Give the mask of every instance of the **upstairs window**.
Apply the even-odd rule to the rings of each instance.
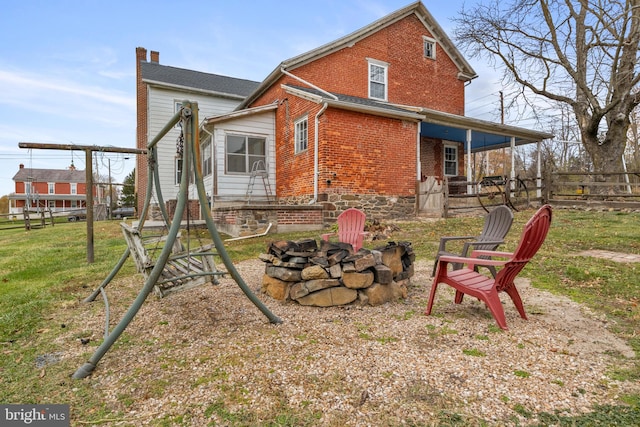
[[[295,154],[308,150],[308,117],[305,117],[295,122]]]
[[[77,194],[77,183],[71,183],[70,186],[70,194],[75,195]]]
[[[426,58],[435,59],[436,53],[436,40],[429,37],[424,36],[423,39],[423,47],[424,57]]]
[[[368,59],[369,87],[369,98],[387,101],[388,64],[384,62],[371,59]]]
[[[458,176],[458,146],[453,146],[448,145],[444,147],[444,176]]]
[[[48,183],[48,194],[55,194],[55,183]]]

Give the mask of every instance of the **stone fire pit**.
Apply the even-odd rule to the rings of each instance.
[[[265,264],[265,273],[263,277],[262,291],[275,299],[283,301],[295,301],[300,304],[323,307],[344,305],[354,303],[374,306],[406,297],[408,280],[413,276],[415,255],[409,242],[390,242],[385,246],[372,250],[362,249],[354,253],[352,246],[346,243],[320,241],[320,247],[314,238],[298,241],[278,241],[270,244],[266,253],[259,256]]]

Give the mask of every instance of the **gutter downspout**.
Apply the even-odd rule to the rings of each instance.
[[[280,71],[284,74],[293,78],[300,82],[305,84],[315,89],[332,98],[336,101],[340,99],[335,95],[322,89],[319,87],[287,71],[282,67],[281,67]]]
[[[213,208],[214,195],[216,194],[217,181],[217,177],[216,156],[215,157],[216,150],[214,138],[214,135],[210,132],[203,126],[200,128],[207,134],[211,137],[212,161],[212,185],[210,203],[209,209]]]
[[[319,112],[316,114],[314,124],[314,195],[313,199],[308,204],[314,204],[317,202],[319,189],[319,119],[321,115],[325,112],[328,107],[328,103],[325,102]]]
[[[319,117],[325,112],[328,107],[328,103],[324,101],[324,104],[318,113],[316,114],[314,124],[314,167],[314,198],[308,203],[311,205],[317,203],[319,188]],[[326,91],[315,85],[285,70],[282,66],[280,71],[284,74],[295,79],[300,82],[309,86],[321,92],[331,98],[337,101],[340,99],[335,95]]]

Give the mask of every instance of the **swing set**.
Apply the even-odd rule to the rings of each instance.
[[[98,363],[131,322],[152,290],[160,297],[207,283],[216,283],[219,276],[229,274],[254,305],[274,324],[282,322],[253,293],[239,274],[225,249],[224,244],[215,226],[209,208],[201,209],[212,244],[193,249],[188,242],[189,234],[189,219],[187,219],[187,246],[182,245],[180,231],[188,199],[190,177],[194,177],[193,182],[197,189],[200,206],[209,207],[204,186],[199,154],[198,103],[185,100],[179,110],[147,146],[148,165],[147,194],[137,227],[131,227],[125,223],[121,224],[127,247],[117,264],[96,290],[83,301],[92,302],[100,293],[104,298],[106,313],[105,335],[104,340],[88,361],[76,370],[72,378],[79,379],[87,377],[94,371]],[[179,123],[181,127],[181,135],[178,141],[178,154],[182,156],[183,172],[180,181],[178,197],[172,222],[170,221],[162,196],[157,168],[157,143]],[[109,306],[105,289],[130,256],[134,259],[137,270],[145,276],[144,285],[128,310],[113,330],[109,331]],[[168,229],[167,235],[146,239],[141,234],[149,211],[154,188],[157,202],[165,225]],[[218,255],[227,271],[218,271],[213,260]],[[158,257],[154,258],[154,249],[159,249]]]

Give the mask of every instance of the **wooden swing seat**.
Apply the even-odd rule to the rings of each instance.
[[[155,294],[161,298],[175,292],[189,289],[209,283],[218,284],[217,277],[225,274],[217,270],[214,260],[215,253],[211,250],[215,247],[211,244],[202,246],[194,250],[185,251],[178,237],[176,238],[172,254],[167,261],[157,282],[154,287]],[[159,243],[158,239],[144,240],[139,230],[124,223],[120,224],[126,241],[138,272],[148,278],[151,271],[155,267],[155,262],[149,254],[147,247],[150,243]]]

